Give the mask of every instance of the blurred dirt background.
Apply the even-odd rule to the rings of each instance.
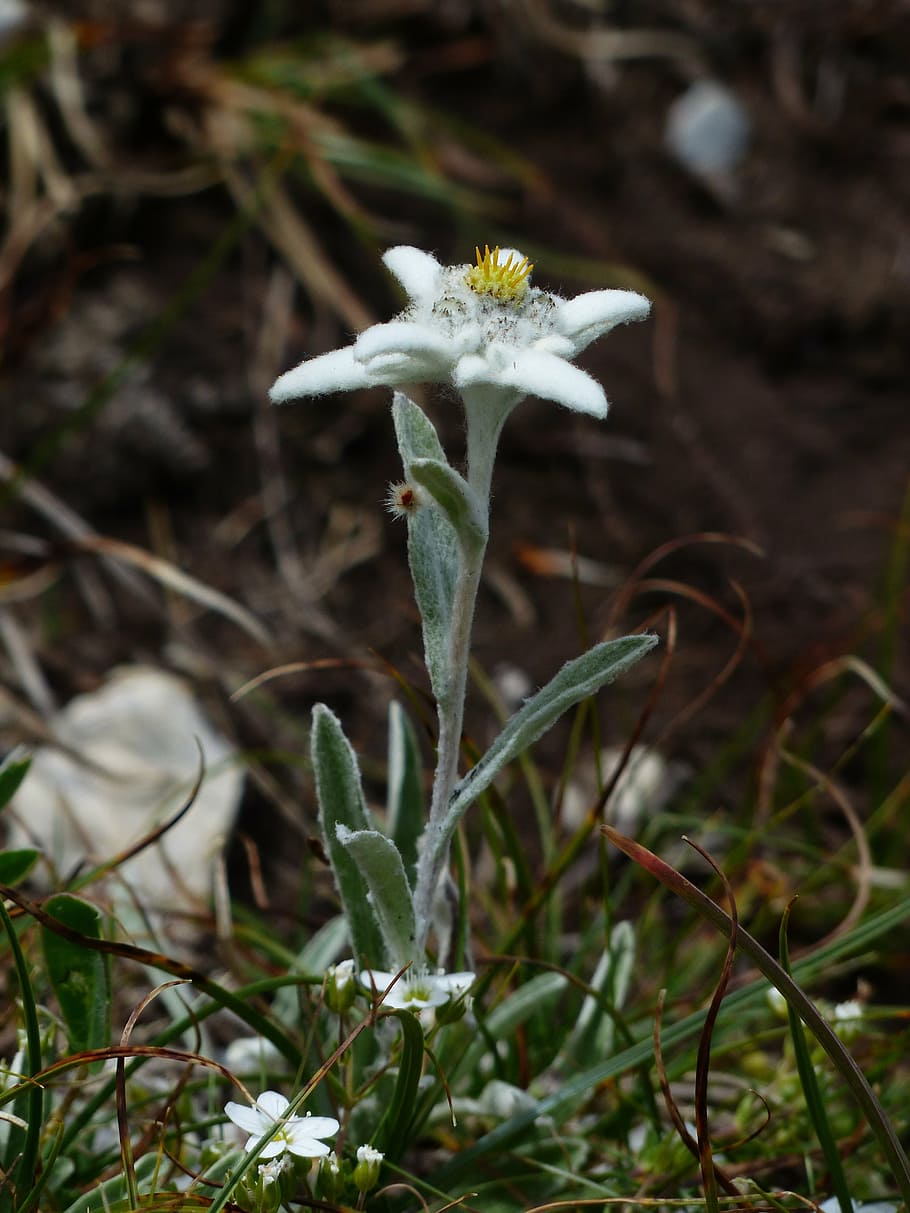
[[[377,257],[390,243],[416,243],[448,261],[471,261],[475,243],[518,246],[536,262],[535,283],[569,294],[602,286],[635,287],[656,300],[651,322],[614,333],[582,357],[614,403],[605,425],[529,400],[505,432],[495,486],[493,546],[477,624],[477,661],[506,697],[539,684],[580,647],[579,617],[591,637],[677,612],[677,649],[644,740],[661,737],[667,753],[701,772],[760,711],[742,759],[711,787],[711,803],[746,803],[763,734],[830,659],[858,652],[906,695],[906,593],[900,570],[910,449],[907,397],[910,302],[910,10],[904,1],[711,0],[355,0],[307,4],[99,2],[25,7],[1,35],[4,235],[0,253],[3,712],[6,744],[42,737],[42,716],[118,664],[149,661],[189,675],[220,725],[250,754],[252,777],[243,828],[261,841],[290,827],[289,865],[313,827],[304,765],[307,709],[324,698],[339,712],[380,787],[388,661],[422,689],[418,635],[405,569],[403,528],[382,511],[385,486],[400,475],[385,391],[269,409],[265,392],[277,373],[397,311],[400,301]],[[824,719],[825,744],[833,761],[875,710],[874,697],[859,679]],[[624,742],[657,672],[654,662],[631,676],[603,724],[607,741]],[[173,568],[242,605],[268,634],[269,644],[175,584]],[[424,396],[447,445],[457,454],[462,429],[453,400]],[[329,660],[350,666],[289,671],[234,703],[228,697],[270,667]],[[714,687],[737,645],[745,611],[753,632],[735,672]],[[482,735],[492,717],[477,695],[470,725]],[[678,108],[683,96],[707,97],[708,118]],[[636,569],[655,552],[647,586],[636,589]],[[544,753],[557,780],[560,737]]]

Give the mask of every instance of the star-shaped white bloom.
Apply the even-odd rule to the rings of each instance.
[[[569,361],[616,325],[645,318],[651,303],[642,295],[626,290],[598,290],[567,300],[529,285],[530,264],[514,249],[477,251],[477,265],[442,266],[432,255],[414,247],[400,246],[388,250],[382,259],[407,292],[411,303],[394,321],[369,327],[351,346],[306,361],[277,379],[270,393],[273,402],[282,403],[295,398],[381,385],[394,387],[415,382],[450,383],[464,394],[474,388],[492,389],[505,404],[516,403],[529,394],[551,400],[577,411],[603,418],[609,406],[601,386]]]
[[[415,1012],[442,1006],[450,1001],[455,1001],[468,991],[475,980],[474,972],[460,972],[448,974],[441,971],[437,974],[419,973],[414,974],[409,971],[391,986],[383,1001],[383,1006],[390,1009],[407,1009]],[[395,979],[396,973],[374,970],[363,970],[360,975],[360,981],[369,990],[381,993],[387,989]]]
[[[250,1135],[244,1148],[248,1152],[257,1148],[262,1141],[267,1140],[259,1156],[266,1159],[276,1158],[286,1152],[305,1158],[314,1158],[327,1155],[330,1147],[321,1139],[334,1136],[341,1126],[335,1118],[308,1115],[284,1117],[290,1101],[275,1091],[267,1091],[259,1096],[252,1108],[230,1101],[225,1106],[225,1113],[233,1123]]]

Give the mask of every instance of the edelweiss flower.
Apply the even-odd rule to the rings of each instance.
[[[414,382],[451,383],[464,394],[474,388],[491,389],[508,406],[532,394],[598,417],[606,416],[607,401],[600,384],[569,362],[592,342],[620,324],[645,318],[651,303],[639,293],[621,290],[598,290],[567,300],[529,285],[531,265],[516,249],[486,249],[474,265],[443,266],[431,255],[414,247],[399,246],[386,251],[383,260],[407,292],[411,303],[394,321],[369,327],[350,347],[307,360],[278,379],[269,393],[275,404],[296,398],[380,385],[393,387]]]
[[[457,1000],[470,988],[476,978],[473,972],[462,972],[447,974],[441,971],[434,975],[423,973],[413,974],[409,971],[394,984],[383,1001],[383,1006],[392,1009],[407,1009],[415,1012],[442,1006],[451,1000]],[[372,970],[363,970],[360,975],[361,983],[369,990],[381,993],[389,987],[395,978],[396,973]]]
[[[335,1136],[340,1126],[336,1118],[293,1115],[284,1119],[290,1101],[275,1091],[265,1091],[256,1101],[252,1108],[232,1102],[225,1104],[225,1113],[233,1123],[250,1135],[244,1148],[248,1152],[256,1148],[262,1140],[268,1139],[259,1156],[266,1159],[276,1158],[286,1152],[305,1158],[320,1157],[329,1154],[329,1147],[320,1139]]]

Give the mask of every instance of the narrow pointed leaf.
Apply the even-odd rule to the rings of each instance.
[[[412,881],[417,861],[417,843],[424,825],[424,801],[421,774],[421,757],[419,745],[412,725],[405,711],[397,701],[391,701],[389,712],[387,815],[387,830],[401,855],[408,878]]]
[[[311,750],[319,808],[319,823],[350,932],[353,953],[360,967],[379,967],[385,959],[381,933],[368,903],[365,886],[355,861],[339,841],[337,831],[339,825],[353,832],[370,830],[372,826],[367,813],[356,756],[345,736],[337,717],[324,705],[318,704],[312,709]]]
[[[853,1213],[853,1206],[836,1139],[828,1117],[824,1098],[812,1059],[802,1022],[793,1006],[787,1002],[788,1020],[797,1068],[809,1118],[821,1147],[831,1182],[841,1213]],[[781,966],[788,975],[792,977],[787,934],[792,902],[787,907],[782,918],[779,934],[779,954]]]
[[[0,765],[0,809],[4,808],[10,801],[25,777],[31,763],[31,756],[22,757],[22,750],[13,750]]]
[[[42,1133],[44,1090],[39,1082],[24,1084],[25,1090],[16,1097],[10,1110],[27,1124],[24,1130],[11,1124],[6,1139],[6,1156],[0,1158],[0,1164],[6,1177],[11,1177],[12,1183],[23,1190],[28,1190],[35,1176]],[[22,950],[17,932],[2,898],[0,898],[0,920],[8,938],[18,985],[25,1031],[26,1075],[30,1077],[42,1069],[42,1050],[37,1001],[31,980],[30,969]]]
[[[407,469],[412,460],[420,458],[446,462],[446,456],[433,424],[416,403],[403,393],[396,391],[393,401],[393,419],[401,457]]]
[[[554,1092],[540,1100],[534,1108],[517,1113],[462,1150],[434,1173],[434,1184],[442,1191],[469,1184],[487,1159],[520,1144],[531,1125],[548,1115],[558,1124],[573,1113],[585,1097],[588,1101],[603,1083],[615,1081],[639,1066],[650,1063],[653,1057],[653,1037],[649,1036],[562,1082]],[[910,920],[910,901],[910,896],[870,918],[864,923],[796,963],[793,969],[806,981],[818,979],[831,971],[831,965],[843,957],[861,954],[875,941],[886,938]],[[729,994],[721,1010],[721,1022],[736,1022],[745,1009],[764,1005],[767,994],[767,982],[759,978]],[[661,1038],[665,1049],[689,1041],[700,1034],[704,1026],[704,1011],[698,1010],[665,1027]],[[645,864],[652,853],[614,831],[601,827],[611,841],[638,863]],[[720,926],[723,920],[729,925],[729,917],[698,889],[699,896],[723,918],[707,915]],[[648,870],[661,871],[661,881],[668,884],[669,874],[649,866]],[[747,953],[754,959],[763,949],[753,940],[757,953]],[[742,946],[744,931],[740,928],[737,941]],[[896,1150],[888,1159],[897,1157]]]
[[[412,898],[401,856],[394,844],[387,836],[375,830],[353,832],[338,824],[336,830],[339,842],[353,859],[369,891],[369,903],[382,935],[386,952],[392,967],[397,969],[416,959],[415,955],[416,931]]]
[[[591,987],[599,996],[586,995],[576,1022],[560,1055],[559,1063],[561,1068],[570,1063],[582,1064],[593,1056],[609,1056],[615,1049],[616,1024],[606,1008],[616,1011],[621,1009],[627,995],[635,958],[635,929],[630,921],[617,922],[611,932],[609,946],[602,954],[590,982]]]
[[[40,854],[37,850],[29,848],[0,851],[0,884],[13,886],[25,877],[34,865]]]
[[[454,530],[461,546],[467,552],[476,553],[485,546],[488,535],[488,527],[483,508],[475,492],[459,473],[447,463],[431,459],[413,459],[409,466],[409,477],[429,493]]]
[[[489,1042],[513,1039],[518,1029],[536,1014],[547,1013],[551,1007],[556,1012],[556,1004],[564,998],[569,982],[565,975],[557,972],[547,972],[531,978],[491,1010],[483,1019],[483,1035],[478,1034],[468,1047],[463,1058],[458,1061],[458,1067],[469,1073],[475,1073],[489,1047]]]
[[[396,1162],[412,1142],[411,1126],[417,1104],[418,1086],[422,1071],[424,1044],[424,1033],[418,1018],[412,1011],[398,1010],[392,1013],[400,1021],[402,1032],[402,1048],[399,1062],[397,1082],[392,1098],[378,1126],[372,1142],[373,1146],[383,1152],[390,1162]]]
[[[759,942],[740,926],[736,931],[737,946],[778,990],[825,1051],[860,1106],[889,1163],[894,1179],[906,1204],[910,1209],[910,1161],[895,1130],[861,1068],[805,992]],[[601,831],[621,851],[684,900],[728,937],[733,929],[732,919],[725,911],[678,871],[645,847],[608,826],[602,826]],[[902,913],[910,903],[908,899],[897,911]]]
[[[446,699],[449,680],[449,638],[451,629],[452,607],[459,566],[458,541],[455,530],[435,501],[431,501],[408,515],[408,555],[417,603],[421,615],[426,664],[434,693],[441,702]],[[406,477],[411,478],[413,460],[422,459],[446,464],[446,457],[432,424],[415,403],[401,393],[396,393],[393,406],[393,419]]]
[[[99,1048],[109,1042],[109,1013],[111,997],[109,965],[105,954],[85,947],[43,926],[41,932],[47,975],[56,995],[67,1031],[70,1051],[75,1052]],[[58,894],[43,904],[46,912],[74,932],[92,939],[101,939],[103,918],[99,910],[89,902],[69,894]]]
[[[658,638],[653,635],[625,637],[601,643],[564,666],[550,682],[526,702],[510,719],[484,756],[456,787],[446,819],[448,827],[452,830],[466,809],[492,782],[503,767],[531,745],[566,711],[581,700],[593,694],[636,662],[657,644]]]

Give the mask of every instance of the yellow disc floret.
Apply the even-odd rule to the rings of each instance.
[[[524,295],[528,288],[528,280],[533,267],[526,256],[518,260],[516,255],[510,254],[505,262],[500,262],[500,250],[498,245],[492,251],[486,244],[483,255],[476,247],[476,264],[470,268],[466,276],[467,285],[478,294],[485,294],[504,302],[518,302]]]

